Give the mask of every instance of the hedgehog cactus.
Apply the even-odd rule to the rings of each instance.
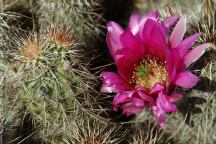
[[[25,108],[27,113],[31,114],[34,125],[35,123],[35,128],[39,131],[37,136],[46,141],[58,143],[65,138],[70,138],[74,135],[73,122],[73,115],[76,111],[77,105],[75,98],[82,93],[87,92],[88,87],[83,82],[80,76],[82,72],[78,74],[78,70],[83,71],[85,70],[80,70],[81,66],[78,62],[81,61],[82,57],[77,58],[77,49],[74,36],[71,30],[63,25],[60,25],[53,28],[49,28],[46,33],[34,34],[31,35],[26,38],[20,39],[18,48],[15,52],[15,56],[12,62],[13,67],[19,75],[21,85],[18,92],[19,98]],[[84,74],[88,75],[88,71]]]

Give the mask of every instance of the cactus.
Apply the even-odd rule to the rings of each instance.
[[[0,11],[0,49],[1,47],[0,54],[0,90],[1,88],[0,97],[0,115],[1,119],[0,126],[0,143],[6,143],[12,140],[13,139],[15,139],[18,133],[18,129],[20,128],[22,120],[22,118],[20,114],[21,107],[19,103],[17,101],[18,99],[16,94],[18,90],[19,86],[19,80],[20,80],[18,76],[13,70],[8,61],[6,58],[5,51],[7,49],[5,45],[5,33],[10,27],[5,20],[5,18],[9,15],[3,12],[2,13],[2,9],[3,5],[1,5]]]
[[[6,17],[7,22],[9,22],[11,27],[6,30],[3,39],[4,45],[1,45],[6,60],[11,70],[16,76],[19,79],[14,79],[19,85],[15,94],[10,91],[9,94],[17,97],[16,101],[20,107],[14,107],[11,109],[17,113],[12,116],[10,123],[16,120],[22,120],[16,123],[20,129],[25,122],[24,121],[28,115],[32,121],[34,131],[30,134],[26,134],[22,135],[21,133],[15,132],[17,137],[15,142],[24,142],[31,138],[49,143],[62,143],[72,139],[77,134],[73,131],[75,126],[74,121],[76,111],[78,106],[76,98],[82,95],[88,95],[87,91],[90,87],[88,83],[89,79],[95,79],[85,68],[88,64],[84,61],[84,57],[82,49],[80,50],[81,46],[77,44],[77,35],[82,35],[90,32],[93,28],[93,20],[90,26],[90,28],[83,24],[80,20],[87,15],[80,12],[88,11],[87,17],[89,17],[86,22],[95,18],[94,14],[89,12],[94,10],[92,8],[92,2],[85,2],[83,6],[81,6],[79,1],[72,5],[76,5],[83,8],[83,10],[77,9],[72,9],[76,12],[79,11],[79,17],[75,16],[66,23],[67,21],[62,24],[55,24],[59,21],[51,21],[51,26],[45,26],[41,22],[41,27],[49,27],[39,32],[21,34],[17,34],[17,27],[10,22],[10,17]],[[74,28],[69,28],[69,26],[72,22],[76,22],[77,25],[82,27]],[[70,3],[62,2],[61,4],[70,6]],[[60,7],[62,11],[66,9],[61,5]],[[11,119],[7,114],[5,119]],[[21,4],[16,2],[12,4],[19,5]],[[16,35],[12,37],[11,32]],[[11,6],[7,10],[11,11]],[[15,126],[10,126],[12,130]],[[5,91],[9,90],[8,86]],[[21,28],[21,32],[25,29]],[[25,30],[29,30],[32,28],[28,28]],[[8,133],[12,133],[11,129]],[[8,94],[5,94],[6,99]],[[10,140],[15,138],[10,137]],[[46,1],[45,4],[49,2]]]
[[[4,16],[4,20],[7,24],[9,29],[13,28],[20,31],[25,31],[23,32],[34,30],[38,30],[37,16],[35,10],[36,12],[36,7],[38,7],[36,1],[22,0],[15,0],[17,1],[11,0],[2,0],[0,1],[1,7],[1,12],[2,12]]]
[[[38,13],[39,17],[40,15],[39,22],[42,25],[47,25],[63,22],[67,25],[71,25],[72,26],[75,33],[76,33],[77,39],[82,40],[82,43],[85,38],[90,37],[93,35],[96,36],[100,34],[101,34],[101,30],[102,26],[101,24],[102,20],[102,16],[101,15],[98,11],[102,10],[101,9],[100,1],[96,0],[89,0],[91,1],[83,0],[84,1],[78,0],[64,0],[57,2],[54,0],[40,0],[38,3],[40,6]]]
[[[190,32],[199,31],[203,33],[201,39],[200,38],[200,43],[205,42],[205,41],[210,42],[214,44],[214,49],[215,47],[216,40],[215,42],[216,36],[215,29],[216,23],[215,18],[216,10],[215,12],[216,2],[213,0],[203,0],[202,3],[198,3],[196,6],[197,8],[193,15],[192,20],[193,20],[190,25]]]
[[[71,133],[74,133],[72,124],[73,120],[71,117],[76,110],[77,105],[75,99],[76,96],[86,91],[86,89],[83,85],[81,80],[74,71],[70,67],[77,65],[74,55],[73,51],[75,50],[74,43],[75,41],[71,35],[68,31],[62,31],[62,29],[56,29],[57,31],[53,33],[53,29],[52,28],[46,36],[40,36],[29,39],[31,40],[24,41],[23,46],[19,50],[21,55],[20,60],[24,61],[24,66],[20,66],[20,68],[23,68],[23,76],[22,90],[20,94],[21,100],[26,108],[28,112],[32,114],[32,119],[34,120],[37,127],[40,131],[39,133],[44,140],[48,142],[52,142],[56,141],[54,138],[62,140],[67,137],[70,138]],[[71,87],[71,82],[74,84]]]
[[[110,144],[114,143],[117,144],[123,142],[125,137],[128,133],[128,130],[123,128],[125,127],[121,124],[115,124],[111,122],[107,123],[106,121],[98,120],[92,117],[88,116],[87,117],[85,113],[80,113],[78,117],[77,118],[76,125],[77,137],[75,137],[73,142],[75,143],[84,144]]]
[[[74,136],[73,120],[78,106],[76,98],[80,95],[85,95],[88,91],[89,88],[87,79],[93,77],[81,64],[82,58],[79,52],[76,41],[71,29],[62,24],[58,26],[49,28],[43,32],[30,34],[17,38],[11,39],[16,41],[14,43],[15,48],[4,49],[4,53],[7,60],[9,60],[9,66],[11,67],[11,71],[15,74],[18,79],[19,87],[18,88],[15,95],[18,95],[19,104],[22,104],[25,110],[18,114],[30,114],[35,131],[33,137],[41,139],[46,142],[56,143],[60,143],[68,139],[72,139]],[[84,84],[82,78],[86,80]],[[10,90],[7,87],[6,90]]]
[[[162,144],[170,142],[168,141],[167,140],[165,134],[162,130],[157,129],[156,126],[151,124],[149,120],[148,124],[146,124],[143,126],[139,126],[138,128],[134,129],[133,129],[131,137],[133,138],[129,139],[128,143],[135,144],[155,144],[153,143]]]
[[[15,73],[9,63],[5,61],[4,57],[1,57],[0,60],[0,67],[1,81],[0,85],[1,91],[0,99],[1,97],[1,106],[2,126],[1,133],[3,137],[6,137],[4,141],[4,143],[6,143],[18,137],[19,135],[19,129],[21,128],[22,118],[21,112],[22,108],[21,104],[18,101],[17,93],[20,85],[19,81],[20,81],[19,75]]]

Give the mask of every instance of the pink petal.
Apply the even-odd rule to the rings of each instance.
[[[124,48],[119,54],[120,55],[116,55],[116,57],[121,56],[122,56],[122,57],[118,59],[116,63],[118,70],[118,72],[123,79],[129,82],[131,81],[131,77],[133,76],[133,72],[135,67],[135,64],[138,64],[141,59],[141,56],[135,52],[132,51],[128,49]]]
[[[142,36],[143,29],[147,20],[152,20],[158,22],[159,22],[160,18],[160,15],[158,11],[153,11],[155,12],[151,12],[146,15],[142,17],[139,23],[139,30],[138,34],[141,38]]]
[[[177,49],[179,49],[179,53],[180,57],[184,57],[188,52],[189,50],[192,46],[195,41],[200,37],[201,33],[197,33],[185,39],[178,45]]]
[[[140,98],[145,101],[148,102],[152,103],[153,105],[154,101],[153,97],[146,94],[142,91],[137,91],[137,93],[139,97]]]
[[[175,79],[174,83],[178,86],[182,87],[183,88],[189,89],[196,85],[199,80],[199,78],[195,75],[188,71],[186,71],[178,73]]]
[[[171,34],[170,38],[170,42],[171,48],[176,48],[180,43],[183,39],[184,35],[186,31],[186,17],[184,16],[182,17],[181,17],[179,21],[177,23],[174,29]]]
[[[123,49],[117,51],[114,55],[115,62],[117,66],[119,74],[126,80],[129,81],[133,74],[134,67],[135,63],[136,65],[144,55],[145,51],[143,50],[145,50],[141,44],[129,30],[127,30],[120,36],[120,40],[122,44]]]
[[[145,93],[149,93],[149,90],[144,87],[137,87],[136,90],[137,92],[141,91]]]
[[[168,97],[170,97],[166,95],[162,92],[160,92],[157,98],[156,103],[158,107],[159,108],[164,110],[164,112],[173,112],[177,111],[177,109],[176,105],[170,102]]]
[[[102,88],[101,86],[100,92],[105,93],[116,93],[120,90],[115,88],[115,87],[108,86],[106,85],[102,85]]]
[[[155,116],[157,121],[161,128],[164,128],[165,126],[166,112],[176,112],[177,110],[177,109],[176,105],[170,102],[168,96],[161,92],[160,93],[157,98],[156,103],[157,104],[152,106],[153,112]]]
[[[177,71],[175,66],[174,66],[171,72],[170,74],[169,72],[169,85],[167,86],[172,86],[173,80],[175,79]]]
[[[167,65],[169,80],[169,84],[171,84],[175,78],[176,74],[177,73],[185,70],[186,68],[182,59],[179,54],[179,53],[178,49],[174,48],[176,49],[171,49],[170,55],[168,56],[167,57]]]
[[[155,84],[149,93],[150,95],[159,93],[160,91],[164,91],[165,89],[165,88],[164,84],[158,83],[156,84]]]
[[[211,45],[210,43],[207,43],[200,45],[190,51],[184,58],[184,63],[186,67],[190,66],[190,65],[201,57],[204,53],[206,48],[210,47]]]
[[[140,55],[144,54],[144,51],[143,47],[141,47],[140,43],[132,33],[132,32],[128,30],[126,31],[120,36],[120,40],[122,44],[123,48],[129,48],[127,49],[134,53],[136,54],[134,55]],[[124,55],[127,54],[126,52]]]
[[[132,103],[127,103],[122,106],[123,112],[124,115],[129,116],[133,114],[135,114],[139,112],[145,108],[145,106],[141,107],[136,106],[131,102]]]
[[[145,26],[143,30],[142,39],[143,40],[146,52],[146,54],[163,59],[165,58],[165,52],[168,47],[166,44],[166,31],[165,27],[161,24],[152,20],[148,19],[145,24]]]
[[[117,93],[115,97],[114,96],[113,105],[116,105],[124,103],[131,101],[133,94],[134,96],[134,91],[122,91],[118,93]]]
[[[132,101],[133,105],[137,107],[143,107],[144,105],[144,101],[141,99],[134,97],[133,96]]]
[[[157,121],[157,122],[161,128],[164,128],[165,126],[166,113],[161,109],[156,106],[153,106],[152,111],[153,109],[153,113]]]
[[[132,75],[133,77],[133,72],[135,67],[134,64],[136,64],[140,61],[139,60],[140,57],[135,54],[137,53],[132,53],[130,50],[126,49],[125,49],[120,52],[122,53],[118,53],[120,54],[115,56],[123,55],[122,56],[122,57],[118,59],[116,63],[118,70],[119,75],[126,81],[130,82]],[[124,54],[125,52],[125,56]]]
[[[179,17],[178,15],[173,15],[175,16],[172,16],[168,18],[163,22],[165,26],[165,27],[169,28],[173,26],[175,24]]]
[[[148,12],[150,13],[146,14],[146,18],[149,19],[156,21],[159,21],[160,17],[160,13],[158,11],[154,11],[152,12]]]
[[[129,88],[129,84],[121,78],[118,74],[111,72],[102,72],[100,76],[101,76],[101,80],[103,81],[103,84],[100,91],[103,93],[116,93],[122,90],[128,90]]]
[[[134,36],[139,30],[139,24],[141,17],[139,13],[133,13],[130,17],[129,22],[129,26],[128,26],[130,30],[133,34]]]
[[[136,61],[141,57],[143,57],[145,54],[145,50],[143,46],[139,40],[137,40],[137,38],[128,30],[126,31],[120,36],[120,40],[122,44],[123,48],[122,50],[118,50],[120,51],[116,54],[122,55],[126,57],[127,57],[128,61],[130,58],[131,60]],[[126,52],[123,52],[124,51]]]
[[[107,25],[107,31],[108,29],[106,40],[107,40],[107,44],[109,48],[111,55],[113,56],[117,50],[121,49],[122,47],[120,40],[120,36],[124,31],[117,23],[110,21]]]
[[[145,24],[146,20],[149,20],[147,19],[152,20],[158,22],[160,19],[160,15],[158,11],[153,11],[155,12],[151,12],[142,17],[139,24],[140,26],[140,30],[142,30]]]
[[[171,84],[174,79],[176,75],[177,69],[177,65],[179,61],[179,55],[177,49],[172,49],[168,56],[167,57],[167,66],[169,78],[169,84],[170,82]]]

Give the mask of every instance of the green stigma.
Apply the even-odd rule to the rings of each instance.
[[[148,73],[147,68],[144,64],[142,64],[137,68],[136,72],[136,76],[141,77],[145,77],[147,74]]]

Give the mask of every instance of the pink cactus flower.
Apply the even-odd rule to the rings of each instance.
[[[180,99],[182,95],[174,92],[174,88],[177,86],[181,87],[185,89],[189,89],[196,85],[199,80],[199,78],[188,70],[187,69],[191,64],[201,57],[205,50],[211,44],[207,43],[192,48],[193,43],[198,39],[201,33],[197,33],[184,39],[184,35],[186,31],[186,17],[182,16],[180,18],[176,15],[169,18],[164,21],[160,21],[160,17],[158,12],[152,12],[143,17],[136,13],[131,15],[128,28],[125,30],[115,22],[110,21],[107,25],[108,32],[107,33],[107,45],[117,67],[118,71],[117,73],[111,72],[102,72],[101,77],[103,84],[101,88],[101,93],[117,93],[113,101],[113,108],[116,112],[120,107],[122,110],[124,115],[129,116],[145,109],[146,108],[151,108],[156,119],[161,128],[164,128],[165,124],[165,117],[166,113],[179,111],[173,101]],[[175,24],[176,24],[171,33],[170,28]]]

